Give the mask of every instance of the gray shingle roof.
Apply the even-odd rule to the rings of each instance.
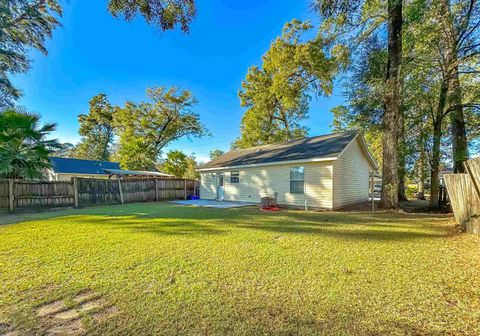
[[[238,166],[256,164],[263,164],[276,162],[302,160],[328,158],[336,158],[342,151],[357,135],[357,131],[350,131],[348,132],[337,133],[299,139],[289,141],[270,145],[259,146],[250,148],[231,151],[201,166],[200,170],[205,169]]]

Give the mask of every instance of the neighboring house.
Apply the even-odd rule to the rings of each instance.
[[[154,177],[159,178],[174,178],[175,176],[159,172],[145,171],[121,170],[118,162],[114,162],[93,160],[87,160],[68,158],[51,157],[52,167],[51,169],[46,170],[45,174],[47,181],[70,181],[72,177],[95,178],[102,178],[107,179],[114,178],[118,179],[129,178],[150,178]]]
[[[118,162],[114,162],[93,160],[88,160],[69,158],[51,157],[52,168],[46,171],[45,175],[48,181],[70,181],[72,177],[102,178],[108,179],[110,175],[103,170],[105,169],[120,169],[120,166]]]
[[[200,194],[201,199],[213,199],[235,201],[246,201],[259,203],[262,196],[276,197],[279,204],[297,206],[305,206],[317,208],[336,209],[347,205],[367,201],[369,194],[369,177],[371,172],[377,171],[377,165],[368,151],[364,138],[360,133],[354,132],[339,133],[299,139],[276,144],[231,151],[209,162],[198,169],[201,175]]]

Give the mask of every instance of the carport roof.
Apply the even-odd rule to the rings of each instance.
[[[198,169],[199,171],[206,170],[213,170],[217,168],[223,168],[250,165],[260,165],[288,161],[297,161],[319,159],[335,159],[352,140],[357,136],[358,132],[354,131],[347,131],[349,132],[336,133],[312,137],[307,137],[270,145],[266,145],[231,151],[205,164]]]

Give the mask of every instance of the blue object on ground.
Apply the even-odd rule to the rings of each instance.
[[[176,201],[171,201],[170,203],[181,205],[185,205],[199,207],[222,208],[234,208],[238,207],[251,206],[255,205],[255,203],[243,202],[221,201],[211,200],[178,200]]]

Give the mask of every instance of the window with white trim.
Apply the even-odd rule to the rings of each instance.
[[[230,183],[234,184],[238,184],[239,182],[239,171],[231,171],[230,174]]]
[[[293,194],[304,194],[304,166],[298,166],[294,167],[290,167],[290,193]]]

